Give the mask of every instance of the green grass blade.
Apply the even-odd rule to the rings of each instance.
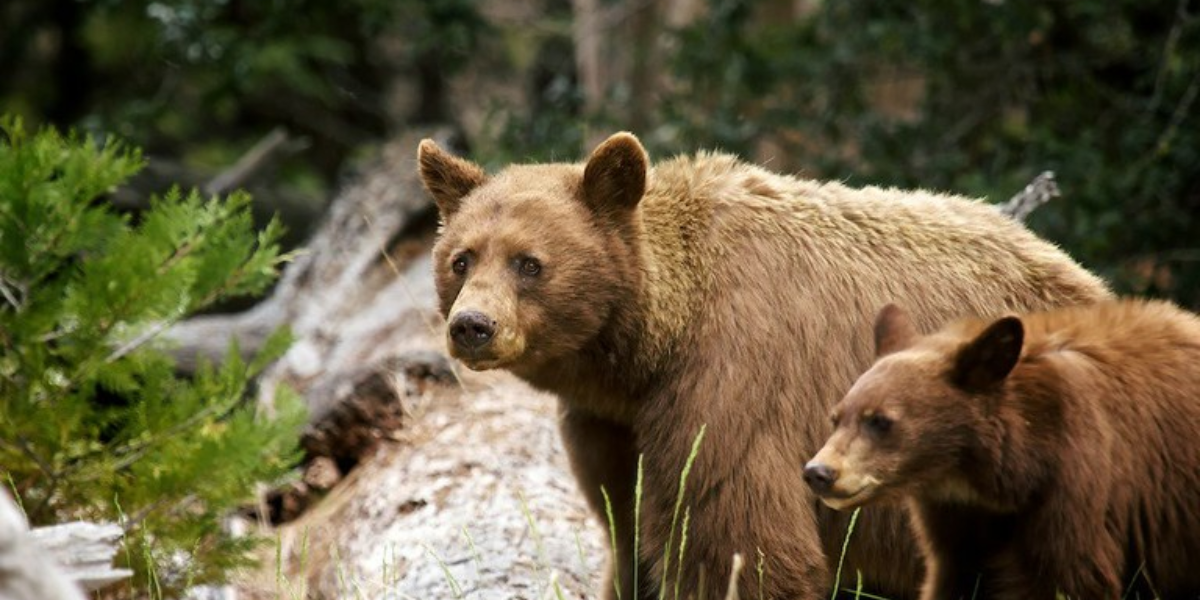
[[[447,565],[439,555],[430,547],[422,542],[422,547],[431,555],[443,571],[444,576],[450,585],[453,595],[456,599],[463,597],[461,587]]]
[[[758,559],[756,566],[756,570],[758,582],[758,592],[759,600],[763,600],[765,572],[765,555],[760,548],[756,548]]]
[[[836,600],[837,593],[840,587],[842,571],[845,558],[853,531],[862,508],[856,508],[852,514],[845,538],[844,538],[836,572],[833,590],[830,600]]]
[[[679,600],[680,583],[682,579],[683,567],[683,560],[685,553],[687,541],[687,534],[690,523],[690,506],[685,507],[683,520],[677,565],[677,574],[674,586],[674,596],[675,600]]]
[[[461,529],[463,536],[466,538],[476,570],[476,577],[479,578],[481,571],[481,556],[474,542],[473,538],[464,524]]]
[[[517,490],[517,493],[522,511],[530,528],[531,534],[534,542],[537,555],[536,564],[539,578],[543,569],[548,569],[542,538],[522,490]]]
[[[618,548],[618,541],[615,522],[611,500],[606,488],[602,485],[600,489],[605,503],[605,511],[609,526],[609,531],[612,555],[612,565],[619,565],[620,559]],[[614,579],[613,584],[617,600],[621,600],[620,568],[613,568],[613,575]],[[640,479],[640,459],[639,461],[639,481]]]
[[[634,527],[633,564],[632,580],[633,578],[633,600],[638,600],[639,592],[639,580],[640,530],[640,509],[643,490],[643,461],[644,455],[639,453],[635,486]]]
[[[690,453],[687,458],[683,469],[680,475],[680,481],[670,529],[664,553],[663,575],[659,590],[659,598],[666,597],[668,579],[670,572],[671,554],[674,541],[674,535],[686,490],[686,483],[695,459],[698,454],[700,445],[705,435],[706,429],[706,424],[701,426],[694,440]]]

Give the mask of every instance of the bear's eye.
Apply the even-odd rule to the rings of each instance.
[[[540,274],[543,266],[536,259],[527,257],[522,259],[519,264],[519,270],[521,275],[529,277],[534,277]]]
[[[840,422],[840,414],[835,413],[831,415],[830,419],[832,424],[834,428],[837,428]]]
[[[893,424],[893,420],[881,414],[876,413],[871,415],[863,420],[863,426],[869,433],[880,436],[889,432]]]
[[[469,266],[469,261],[467,255],[464,253],[456,257],[452,263],[452,269],[454,273],[461,276],[466,274]]]

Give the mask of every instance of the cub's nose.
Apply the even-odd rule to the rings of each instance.
[[[816,493],[826,493],[830,491],[838,475],[837,471],[824,464],[810,461],[805,467],[803,473],[804,480]]]
[[[475,311],[465,311],[456,315],[449,325],[449,332],[451,338],[457,346],[470,350],[477,350],[487,345],[492,339],[495,333],[495,325],[494,321],[482,313]]]

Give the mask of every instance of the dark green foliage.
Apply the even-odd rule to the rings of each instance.
[[[677,146],[714,145],[749,154],[765,135],[785,149],[786,165],[813,175],[874,184],[930,187],[1004,200],[1043,170],[1054,169],[1066,197],[1034,213],[1031,225],[1127,291],[1170,296],[1194,308],[1200,307],[1200,251],[1194,233],[1200,230],[1200,23],[1196,8],[1178,0],[1023,3],[968,0],[897,2],[811,2],[808,16],[780,20],[764,14],[769,4],[744,0],[713,0],[705,17],[682,32],[674,65],[684,93],[667,99],[665,122],[678,129]]]
[[[273,128],[281,126],[308,144],[295,155],[284,153],[271,185],[293,202],[320,203],[344,164],[362,145],[377,142],[397,119],[425,121],[446,120],[445,80],[465,64],[488,27],[472,0],[342,0],[274,0],[267,2],[233,0],[5,0],[0,15],[0,105],[33,123],[98,132],[113,132],[143,148],[156,159],[201,181],[231,164]],[[414,106],[399,108],[389,94],[397,76],[418,75]]]
[[[771,168],[862,185],[924,187],[1004,201],[1044,170],[1054,170],[1065,197],[1033,213],[1030,226],[1112,281],[1119,291],[1170,297],[1195,309],[1200,303],[1200,91],[1200,8],[1184,0],[1035,2],[965,0],[900,2],[812,0],[798,3],[754,0],[708,0],[705,11],[683,30],[663,33],[675,39],[666,60],[670,84],[655,92],[652,115],[636,115],[649,126],[637,131],[655,156],[715,147],[756,159],[767,142]],[[613,131],[633,126],[610,117],[628,106],[618,97],[606,98],[600,115],[583,115],[574,88],[565,89],[530,113],[510,120],[494,161],[575,158],[585,131]],[[571,64],[558,67],[559,79],[570,82]],[[550,37],[544,47],[562,42]]]
[[[198,583],[220,579],[223,567],[243,560],[247,542],[221,536],[219,518],[250,498],[254,482],[280,479],[296,459],[297,431],[305,416],[297,398],[284,392],[277,397],[275,419],[260,418],[247,400],[251,379],[287,348],[288,333],[277,333],[253,362],[246,364],[233,347],[220,367],[204,366],[191,379],[177,376],[171,357],[155,344],[157,332],[197,310],[226,297],[260,292],[277,276],[279,228],[275,223],[255,235],[245,194],[208,201],[173,190],[133,221],[117,213],[101,197],[141,168],[140,153],[113,142],[102,144],[45,130],[30,137],[16,119],[5,119],[0,146],[0,475],[18,496],[32,523],[44,524],[78,518],[122,522],[129,530],[130,551],[125,557],[140,574],[135,585],[144,586],[154,576],[168,597],[189,579]]]
[[[755,26],[750,19],[754,3],[740,0],[717,0],[709,3],[709,12],[696,23],[677,33],[681,50],[671,59],[680,88],[664,102],[664,120],[677,133],[671,137],[673,145],[716,148],[746,156],[752,156],[753,141],[775,126],[763,113],[765,107],[758,104],[766,93],[779,93],[775,88],[782,82],[777,72],[796,50],[794,43],[787,48],[779,48],[774,41],[778,35],[773,26]]]
[[[527,105],[514,106],[502,99],[489,101],[489,122],[484,128],[484,138],[472,149],[489,167],[498,167],[512,162],[566,160],[575,160],[583,145],[585,132],[590,129],[607,132],[629,127],[612,119],[610,115],[584,115],[584,98],[576,74],[575,42],[572,35],[572,11],[566,2],[548,2],[541,22],[501,37],[509,44],[523,47],[519,53],[507,48],[505,54],[520,54],[527,52],[532,55],[524,92],[529,101]]]

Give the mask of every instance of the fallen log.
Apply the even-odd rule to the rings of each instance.
[[[118,525],[74,522],[29,530],[23,514],[7,493],[0,492],[0,598],[7,600],[84,600],[83,591],[95,591],[132,576],[131,570],[112,568],[113,559],[119,547],[123,532]]]

